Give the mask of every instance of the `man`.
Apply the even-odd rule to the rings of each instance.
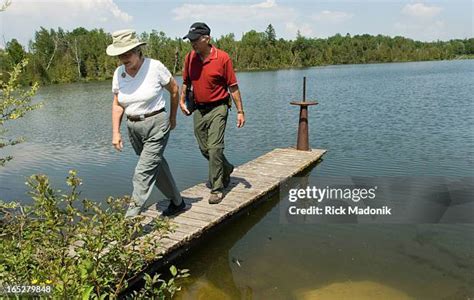
[[[209,185],[211,192],[208,200],[209,204],[216,204],[221,202],[224,196],[223,191],[230,181],[230,175],[235,167],[224,157],[224,136],[230,102],[228,97],[232,96],[237,110],[237,127],[242,128],[246,122],[239,89],[231,60],[228,54],[210,44],[210,28],[204,23],[197,22],[191,25],[188,34],[182,39],[189,39],[192,45],[193,50],[187,55],[183,72],[183,85],[180,100],[180,108],[186,116],[191,114],[185,103],[185,95],[188,84],[192,85],[196,107],[194,114],[194,131],[201,153],[209,162]]]

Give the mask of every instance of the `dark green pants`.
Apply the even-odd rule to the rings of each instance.
[[[228,106],[224,104],[216,107],[210,110],[196,110],[194,113],[194,131],[201,153],[209,162],[209,181],[211,185],[211,192],[223,191],[224,186],[224,178],[229,175],[230,171],[233,167],[228,161],[224,154],[224,136],[228,113]]]

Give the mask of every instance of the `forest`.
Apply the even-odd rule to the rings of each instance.
[[[308,67],[328,65],[379,63],[458,59],[474,57],[474,38],[431,42],[422,42],[399,36],[393,37],[378,35],[343,35],[339,34],[326,38],[309,38],[298,33],[294,40],[287,40],[277,37],[274,27],[270,24],[263,33],[252,30],[245,33],[239,39],[232,33],[212,39],[212,43],[229,54],[233,60],[236,71],[242,71]],[[10,71],[25,58],[29,61],[22,78],[22,84],[32,84],[36,82],[44,84],[105,80],[110,78],[119,62],[117,58],[106,56],[105,49],[112,41],[111,34],[101,29],[88,30],[80,27],[68,32],[62,29],[47,29],[41,27],[27,46],[22,45],[15,39],[7,42],[4,49],[0,49],[0,67],[2,79],[5,82]],[[179,38],[169,38],[164,32],[153,30],[149,33],[145,32],[140,34],[140,39],[148,43],[144,49],[145,55],[162,61],[173,74],[179,74],[182,70],[185,54],[192,49],[190,43]]]

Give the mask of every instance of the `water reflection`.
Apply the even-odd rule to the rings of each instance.
[[[195,262],[196,265],[192,272],[192,284],[184,288],[183,292],[179,293],[177,299],[236,299],[249,299],[252,295],[252,288],[240,286],[238,281],[239,275],[248,263],[238,253],[234,253],[233,249],[248,233],[254,226],[260,222],[277,203],[276,198],[274,197],[259,205],[258,209],[254,209],[252,213],[244,215],[245,222],[240,221],[243,220],[238,217],[229,224],[225,224],[225,230],[219,230],[213,233],[200,243],[200,244],[193,252],[192,256],[196,255],[201,258]],[[187,263],[190,257],[183,257]],[[178,260],[177,265],[181,264]]]
[[[271,222],[274,228],[268,229],[260,225],[250,231],[227,252],[224,247],[214,246],[224,242],[225,237],[214,237],[210,243],[190,255],[182,264],[193,270],[192,279],[185,286],[177,299],[197,299],[201,295],[220,297],[224,295],[229,299],[304,299],[315,295],[336,296],[335,287],[341,288],[344,292],[352,288],[354,299],[363,299],[367,293],[374,293],[385,299],[382,295],[416,299],[465,299],[473,294],[474,279],[471,271],[474,267],[472,250],[472,242],[467,241],[474,235],[474,227],[446,226],[415,226],[397,225],[374,227],[359,225],[319,225],[318,228],[293,225],[289,227],[276,226]],[[240,266],[233,262],[233,258],[238,259]],[[338,297],[330,297],[322,299],[341,299]],[[243,225],[239,222],[232,229]]]
[[[192,277],[183,283],[183,288],[176,299],[380,299],[466,299],[474,293],[474,277],[472,273],[474,266],[473,240],[474,228],[473,224],[453,225],[429,224],[423,225],[389,224],[284,224],[279,221],[282,203],[277,195],[209,237],[196,249],[178,262],[178,266],[192,269]],[[310,177],[319,166],[310,173],[300,179],[300,184],[306,186],[311,182]]]

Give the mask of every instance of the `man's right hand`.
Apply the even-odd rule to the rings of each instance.
[[[187,116],[191,115],[191,114],[187,108],[185,103],[183,102],[178,103],[180,104],[181,111]]]
[[[122,151],[123,147],[123,143],[122,141],[121,134],[119,133],[114,133],[112,139],[112,143],[115,149],[119,151]]]

